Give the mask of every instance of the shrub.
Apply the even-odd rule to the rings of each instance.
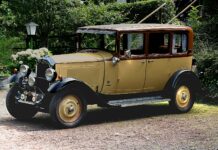
[[[206,92],[206,96],[213,98],[218,97],[218,51],[215,50],[211,51],[212,50],[208,50],[206,51],[201,51],[196,54],[195,55],[197,62],[198,73],[199,72],[203,72],[203,76],[204,77],[200,78],[203,86],[203,90]]]
[[[22,64],[26,64],[27,65],[31,68],[35,68],[35,65],[38,59],[42,58],[42,57],[47,55],[51,55],[50,51],[46,48],[41,48],[36,50],[28,49],[26,51],[22,51],[18,52],[10,57],[12,58],[12,59],[16,65]]]

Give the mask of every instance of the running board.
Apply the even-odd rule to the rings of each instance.
[[[133,98],[129,99],[115,100],[109,101],[107,104],[110,106],[117,106],[122,107],[135,106],[147,104],[152,103],[158,102],[169,101],[172,99],[168,98],[164,98],[160,96],[155,96],[153,97],[147,97]]]

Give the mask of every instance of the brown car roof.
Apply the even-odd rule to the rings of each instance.
[[[137,31],[154,30],[191,30],[191,28],[187,26],[176,25],[168,24],[113,24],[109,25],[102,25],[88,26],[80,27],[79,30],[101,30],[118,31]]]

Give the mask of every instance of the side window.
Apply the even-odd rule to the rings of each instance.
[[[130,33],[126,34],[121,34],[120,39],[120,47],[121,55],[124,55],[124,51],[130,50],[132,55],[140,55],[145,54],[144,51],[144,37],[143,33]]]
[[[149,33],[148,53],[151,54],[166,54],[170,53],[170,34],[168,33]]]
[[[115,52],[116,51],[116,47],[115,36],[116,35],[106,34],[104,36],[104,49],[106,50]]]
[[[174,54],[178,53],[182,53],[187,52],[187,34],[183,33],[175,33],[173,36],[173,48],[172,53]]]

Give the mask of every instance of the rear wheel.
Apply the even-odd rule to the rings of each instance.
[[[22,89],[18,88],[20,87],[16,85],[12,87],[9,91],[6,98],[6,106],[8,111],[11,115],[17,119],[22,120],[28,120],[34,117],[37,112],[37,110],[33,107],[29,105],[25,104],[24,104],[17,102],[17,99],[19,92],[22,92]]]
[[[179,82],[174,90],[174,93],[172,97],[172,99],[169,103],[172,108],[176,111],[182,113],[188,112],[193,106],[195,99],[195,94],[193,90],[191,89],[191,85],[186,84],[188,83],[181,82],[180,83]]]
[[[50,104],[49,109],[52,120],[56,125],[60,127],[69,128],[77,126],[83,120],[87,110],[87,106],[85,101],[82,97],[78,92],[74,90],[70,90],[66,88],[65,89],[56,94],[53,98]]]

